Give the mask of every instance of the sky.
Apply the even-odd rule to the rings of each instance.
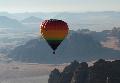
[[[0,0],[0,12],[8,12],[12,13],[23,12],[84,12],[99,11],[120,11],[120,0]]]

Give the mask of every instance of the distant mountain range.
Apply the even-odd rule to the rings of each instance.
[[[33,16],[26,18],[21,21],[23,23],[39,23],[43,21],[43,20],[34,16]]]
[[[23,25],[24,24],[26,26],[35,28],[39,28],[40,25],[43,20],[44,19],[41,19],[37,17],[33,16],[29,16],[31,17],[26,18],[21,21]]]
[[[29,12],[27,13],[16,13],[12,14],[3,12],[3,14],[1,11],[0,16],[5,16],[9,18],[10,19],[15,19],[21,23],[26,23],[27,21],[28,25],[30,25],[32,21],[33,23],[38,22],[35,24],[31,26],[33,27],[37,27],[39,26],[38,23],[39,21],[39,24],[40,24],[42,20],[53,18],[52,19],[56,18],[54,19],[61,19],[67,22],[71,30],[72,29],[76,30],[79,29],[88,29],[96,31],[100,31],[108,29],[112,29],[114,27],[119,27],[120,25],[120,12],[108,11],[104,12],[93,12],[77,13],[61,12],[44,13],[40,12],[30,13]],[[7,24],[5,21],[4,24],[5,22],[7,26]]]
[[[115,28],[120,26],[120,12],[116,12],[110,11],[112,12],[96,12],[76,13],[70,13],[66,12],[58,13],[19,13],[14,14],[4,13],[0,13],[0,28],[13,28],[18,29],[23,31],[26,29],[27,32],[39,33],[40,23],[45,19],[53,18],[57,19],[61,19],[67,22],[70,29],[77,30],[75,31],[70,31],[69,37],[65,39],[57,50],[56,55],[53,55],[51,49],[47,44],[42,38],[34,39],[29,41],[24,45],[18,46],[7,55],[15,60],[27,62],[49,63],[61,63],[73,61],[75,59],[79,61],[93,60],[101,58],[112,59],[120,58],[119,56],[120,50],[120,28]],[[114,29],[110,30],[110,29],[114,27],[115,27]],[[96,32],[99,31],[100,31],[102,32]],[[92,29],[93,31],[90,30]],[[103,31],[100,30],[105,30]]]
[[[5,16],[0,16],[0,27],[2,28],[6,27],[5,28],[11,27],[9,28],[20,28],[25,26],[20,22],[14,19],[11,19]]]
[[[104,32],[97,32],[86,30],[79,30],[77,31],[70,31],[68,38],[66,38],[58,48],[56,52],[56,55],[52,54],[52,50],[48,45],[42,38],[31,40],[24,45],[19,46],[14,49],[8,56],[14,59],[15,60],[25,62],[45,63],[62,63],[69,62],[74,60],[83,61],[94,60],[102,58],[105,59],[116,59],[120,58],[119,54],[120,52],[119,50],[115,50],[110,48],[103,47],[103,44],[102,46],[101,41],[106,41],[108,36],[108,33],[112,32],[108,30],[108,32],[102,31]],[[110,36],[113,34],[109,35]]]
[[[9,18],[6,16],[0,16],[0,28],[16,28],[14,29],[18,28],[22,29],[28,27],[40,28],[39,27],[40,23],[44,20],[41,19],[33,16],[23,19],[25,20],[20,21],[15,19]]]
[[[119,27],[120,25],[119,23],[120,19],[117,18],[120,18],[120,12],[87,12],[85,13],[60,13],[60,14],[55,16],[54,18],[60,19],[64,20],[69,23],[69,26],[72,30],[73,28],[76,29],[80,29],[78,28],[82,29],[86,29],[87,28],[91,30],[100,31],[107,29],[111,29],[115,26]]]
[[[10,18],[19,20],[20,21],[24,19],[28,18],[32,16],[43,19],[48,19],[52,18],[60,13],[58,12],[45,13],[43,12],[32,12],[18,13],[12,13],[4,12],[0,12],[0,16],[6,16]]]

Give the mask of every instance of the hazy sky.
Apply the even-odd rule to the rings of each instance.
[[[11,13],[18,12],[66,12],[64,11],[69,12],[79,12],[94,11],[120,11],[120,0],[0,0],[0,11],[13,12]]]

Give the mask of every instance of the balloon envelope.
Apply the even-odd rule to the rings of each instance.
[[[44,20],[46,21],[42,22],[41,27],[41,33],[43,37],[54,51],[57,49],[57,48],[67,35],[68,33],[69,28],[68,27],[67,23],[61,20],[53,19],[49,19],[51,20]]]

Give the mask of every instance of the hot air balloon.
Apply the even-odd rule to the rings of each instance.
[[[67,36],[69,29],[67,23],[61,20],[53,19],[49,19],[51,20],[46,20],[42,22],[41,27],[41,33],[42,37],[46,40],[49,45],[53,50],[53,54],[55,54],[55,51],[57,48],[65,38]]]

